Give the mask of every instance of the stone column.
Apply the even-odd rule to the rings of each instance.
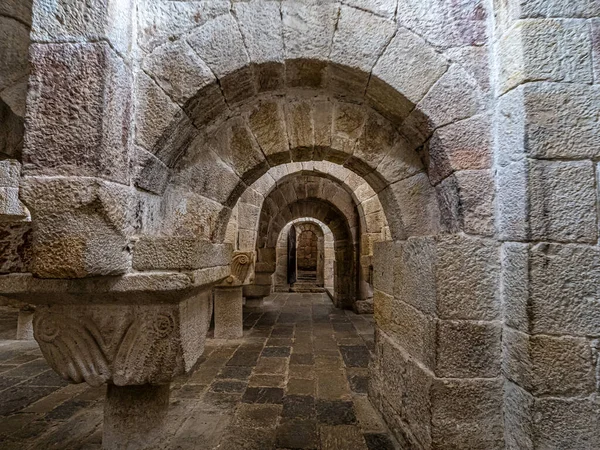
[[[507,449],[561,448],[565,449],[600,448],[600,409],[594,397],[598,393],[597,357],[594,353],[594,343],[600,336],[600,305],[598,297],[600,254],[598,250],[598,173],[600,122],[600,67],[597,63],[600,7],[592,2],[527,2],[512,0],[507,2],[495,2],[495,43],[494,52],[496,108],[495,121],[495,151],[497,234],[501,241],[503,326],[504,422]]]
[[[33,318],[35,310],[32,306],[25,306],[19,310],[17,326],[16,340],[34,340],[33,329]]]
[[[215,325],[214,336],[218,339],[235,339],[243,337],[243,305],[242,286],[234,287],[219,287],[214,289],[214,309]]]
[[[33,0],[30,55],[31,71],[27,101],[27,125],[24,138],[21,198],[29,208],[34,226],[32,238],[34,249],[30,270],[41,278],[78,278],[126,273],[130,268],[129,240],[134,228],[135,203],[130,185],[130,155],[132,151],[132,111],[133,81],[130,53],[132,39],[133,1],[95,0],[85,2]]]
[[[165,419],[167,414],[169,404],[170,384],[156,385],[118,386],[108,383],[104,414],[102,449],[111,450],[119,450],[123,449],[132,450],[151,448],[154,442],[164,434]]]

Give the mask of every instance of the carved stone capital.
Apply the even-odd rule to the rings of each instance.
[[[220,285],[229,287],[245,285],[252,283],[254,280],[254,276],[255,256],[253,252],[242,252],[238,251],[233,253],[231,264],[231,274]]]
[[[51,367],[64,378],[75,383],[86,382],[94,387],[109,381],[117,386],[168,383],[176,376],[189,371],[203,353],[210,310],[211,289],[191,295],[179,303],[122,305],[118,304],[60,304],[38,307],[34,317],[34,336]]]

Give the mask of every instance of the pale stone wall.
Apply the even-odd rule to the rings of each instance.
[[[495,4],[494,46],[496,111],[495,118],[495,164],[498,201],[497,231],[501,244],[502,279],[501,302],[504,314],[502,367],[505,378],[505,431],[507,447],[527,449],[542,448],[594,448],[600,446],[600,435],[592,424],[600,421],[598,356],[600,329],[600,310],[598,284],[598,219],[597,162],[600,138],[600,93],[598,64],[598,21],[600,6],[597,2],[528,2],[508,1]]]
[[[344,306],[371,297],[370,275],[373,271],[377,343],[370,394],[399,440],[415,448],[598,448],[598,350],[599,330],[598,253],[598,45],[600,8],[596,1],[439,0],[183,2],[160,0],[93,0],[85,2],[34,0],[30,18],[28,3],[14,0],[0,4],[0,32],[11,36],[0,41],[0,122],[2,219],[32,220],[31,230],[20,221],[3,230],[3,272],[31,272],[31,276],[0,276],[1,293],[48,305],[37,310],[36,333],[53,368],[75,381],[162,382],[193,367],[202,350],[202,337],[189,331],[205,328],[208,292],[230,274],[231,248],[256,251],[255,294],[272,289],[277,237],[287,222],[310,215],[327,224],[335,238],[337,271],[335,290]],[[93,344],[84,365],[56,356],[61,344],[51,330],[117,342],[127,331],[149,343],[144,364],[113,357],[126,351]],[[142,331],[167,326],[166,341]],[[29,91],[24,104],[23,85],[29,73]]]

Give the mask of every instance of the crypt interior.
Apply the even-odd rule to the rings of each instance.
[[[589,0],[0,0],[0,449],[401,450],[600,450],[600,266],[599,229],[600,95],[600,1]]]

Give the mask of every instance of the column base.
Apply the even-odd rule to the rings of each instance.
[[[104,450],[134,450],[152,448],[152,443],[164,435],[166,418],[169,406],[170,384],[159,385],[117,386],[113,384],[108,384],[104,412],[103,438],[102,445]]]

